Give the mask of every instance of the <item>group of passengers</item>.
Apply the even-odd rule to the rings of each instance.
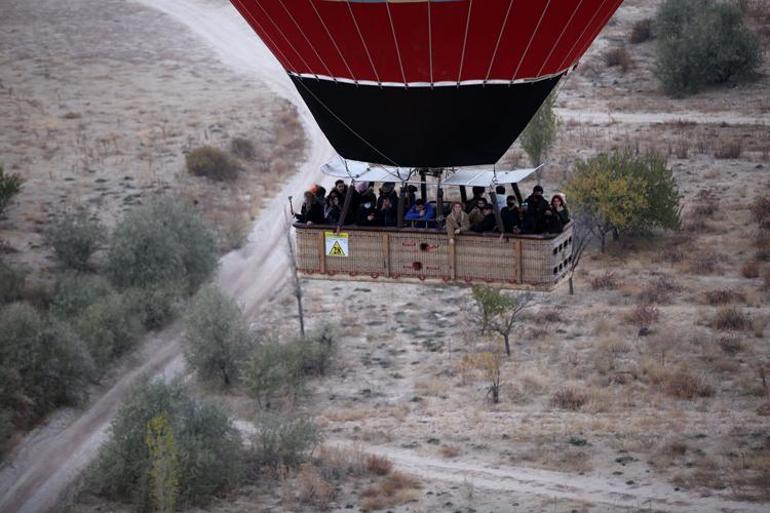
[[[316,185],[306,192],[300,213],[294,214],[299,223],[326,225],[353,225],[369,227],[394,227],[398,225],[398,213],[399,197],[392,182],[383,183],[377,195],[372,182],[358,182],[351,191],[346,217],[341,220],[349,186],[339,179],[328,195],[322,186]],[[504,233],[515,234],[532,234],[561,233],[570,218],[563,196],[555,193],[549,202],[543,197],[543,188],[536,184],[531,195],[519,204],[513,195],[505,196],[505,187],[496,186],[499,213]],[[473,197],[465,203],[457,201],[451,203],[451,210],[446,214],[445,225],[449,237],[465,232],[480,233],[499,233],[497,217],[494,206],[484,196],[485,188],[473,186]],[[410,226],[420,228],[440,227],[441,216],[437,219],[436,208],[432,203],[416,196],[417,188],[409,184],[404,195],[404,219]]]

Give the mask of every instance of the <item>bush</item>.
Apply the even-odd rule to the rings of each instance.
[[[301,354],[303,373],[307,375],[325,376],[336,349],[335,344],[335,339],[336,335],[334,329],[328,325],[324,325],[319,330],[310,333],[305,341],[298,340],[293,343],[297,345],[296,350]]]
[[[125,353],[136,345],[143,332],[140,318],[134,307],[121,293],[113,292],[87,307],[77,318],[73,324],[76,331],[84,341],[91,356],[101,371],[111,362]]]
[[[177,505],[181,508],[204,504],[214,496],[235,486],[241,479],[243,472],[243,454],[239,435],[226,413],[217,406],[196,400],[179,384],[165,384],[158,380],[139,387],[120,409],[111,424],[111,437],[101,450],[97,459],[87,475],[91,490],[109,499],[128,500],[141,510],[148,510],[151,503],[150,474],[153,468],[151,454],[146,440],[149,422],[160,416],[165,416],[173,434],[178,468],[177,484],[178,496]]]
[[[758,262],[754,261],[751,261],[744,264],[741,269],[741,273],[744,277],[749,279],[758,278],[760,273],[758,272],[760,271]]]
[[[606,271],[602,274],[592,278],[590,283],[593,290],[597,290],[604,289],[613,290],[617,289],[619,285],[619,281],[614,272]]]
[[[186,318],[186,330],[184,338],[185,345],[184,350],[186,358],[192,369],[196,371],[203,381],[215,381],[227,387],[240,381],[240,367],[254,345],[253,338],[238,306],[233,300],[214,287],[206,287],[199,291],[193,301]]]
[[[251,161],[255,159],[257,155],[256,147],[252,141],[246,138],[240,137],[236,137],[231,140],[230,147],[231,153],[237,157],[249,161]]]
[[[78,316],[88,308],[114,293],[114,289],[106,278],[96,275],[72,273],[66,273],[59,276],[56,283],[51,309],[51,313],[64,320],[70,320]]]
[[[86,384],[94,369],[87,351],[78,338],[67,325],[57,321],[44,318],[28,304],[14,303],[0,310],[0,410],[13,412],[15,424],[21,427],[28,427],[55,407],[78,403],[83,397]]]
[[[26,279],[29,272],[24,268],[10,265],[0,261],[0,305],[22,299],[25,289]]]
[[[282,467],[289,468],[295,468],[307,460],[314,449],[318,446],[322,438],[318,428],[312,419],[304,418],[289,419],[275,414],[261,413],[257,423],[257,431],[252,440],[252,449],[256,464],[260,467],[267,467],[275,470]]]
[[[551,396],[551,404],[556,407],[568,410],[577,411],[587,404],[590,398],[588,392],[584,389],[574,386],[564,385]]]
[[[7,445],[14,432],[13,417],[12,413],[8,410],[0,409],[0,462],[7,449]]]
[[[264,341],[258,345],[244,368],[244,381],[249,395],[257,400],[258,405],[265,407],[270,405],[270,401],[277,396],[288,396],[295,399],[304,391],[303,359],[301,349],[298,344],[281,344],[275,341]]]
[[[188,172],[196,176],[203,176],[217,181],[233,180],[237,177],[239,169],[238,164],[223,151],[211,146],[202,146],[191,151],[186,157],[186,165]]]
[[[654,34],[653,32],[654,20],[650,18],[646,18],[635,22],[628,40],[633,44],[639,44],[647,41],[653,38]]]
[[[604,61],[607,67],[612,67],[619,66],[624,74],[633,67],[633,62],[629,53],[624,47],[616,47],[608,50],[603,54]]]
[[[67,213],[58,218],[45,233],[46,242],[53,248],[55,256],[64,267],[79,270],[86,270],[88,266],[88,261],[92,255],[106,239],[106,232],[104,226],[98,221],[89,216],[85,210]]]
[[[665,388],[666,392],[676,398],[692,400],[696,397],[710,397],[714,392],[713,388],[703,377],[693,374],[690,370],[685,367],[681,367],[666,377]]]
[[[678,96],[695,93],[707,85],[723,83],[733,77],[750,75],[758,69],[762,59],[762,50],[758,39],[744,23],[742,9],[731,3],[708,0],[666,0],[658,9],[655,31],[658,36],[656,64],[656,73],[668,94]]]
[[[712,321],[712,325],[715,329],[728,331],[731,330],[749,330],[753,327],[750,318],[741,311],[733,307],[723,307],[718,310]]]
[[[637,155],[628,151],[601,154],[586,161],[578,161],[574,172],[565,186],[565,191],[576,212],[589,218],[594,231],[600,236],[604,250],[606,234],[612,232],[619,234],[625,232],[650,232],[655,229],[678,229],[681,223],[679,202],[680,196],[677,185],[664,157],[655,153]]]
[[[145,328],[149,330],[160,329],[176,316],[181,307],[183,297],[187,294],[188,286],[182,283],[169,282],[128,289],[125,293],[127,300],[133,305],[140,317],[141,321]]]
[[[2,166],[0,166],[0,216],[2,215],[10,203],[14,196],[20,193],[23,185],[25,181],[17,174],[6,174]]]
[[[312,465],[308,464],[303,464],[298,475],[297,484],[297,494],[300,502],[313,507],[315,511],[324,511],[328,509],[336,494],[336,489],[333,485],[326,481]]]
[[[183,286],[186,292],[191,293],[210,275],[217,265],[215,237],[194,209],[180,201],[169,198],[158,198],[128,213],[115,229],[108,257],[108,274],[115,285],[122,288],[139,287],[151,289],[172,284]]]

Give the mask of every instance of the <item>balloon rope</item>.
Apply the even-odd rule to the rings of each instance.
[[[408,87],[407,81],[401,56],[398,43],[397,38],[396,32],[390,9],[389,4],[391,0],[386,0],[385,3],[389,21],[394,41],[396,51],[404,85]]]
[[[351,77],[357,86],[358,82],[353,72],[344,56],[341,51],[333,35],[325,23],[320,13],[316,7],[313,0],[308,0],[308,1],[315,12],[318,18],[331,41]]]
[[[299,58],[308,71],[312,73],[317,78],[319,77],[311,71],[312,69],[302,56],[302,55],[287,37],[284,32],[275,22],[272,18],[267,10],[257,1],[255,3],[263,12],[274,28],[283,38],[294,52]]]
[[[552,45],[551,49],[543,61],[541,66],[536,75],[537,76],[542,76],[543,70],[560,42],[578,11],[584,0],[580,0],[577,4],[571,15],[569,19],[563,27],[561,32],[555,43]]]
[[[284,62],[280,63],[285,67],[283,68],[291,67],[297,70],[299,69],[287,56],[279,47],[260,23],[243,4],[241,0],[233,0],[239,12],[251,22],[254,29],[259,34],[261,38],[268,40],[268,47],[272,49],[275,53],[277,53]],[[258,28],[254,28],[255,25]]]
[[[606,15],[591,34],[591,37],[587,38],[576,54],[575,53],[576,57],[570,65],[571,66],[575,65],[576,63],[582,55],[588,48],[604,27],[610,19],[619,5],[623,2],[620,0],[613,4],[613,8],[609,9]]]
[[[567,63],[568,58],[570,57],[583,36],[591,25],[596,17],[600,11],[604,6],[608,0],[603,0],[599,7],[595,12],[578,37],[573,44],[569,51],[565,55],[558,68],[558,69],[562,69]]]
[[[469,5],[466,21],[466,25],[459,67],[457,84],[459,88],[462,79],[462,74],[466,49],[469,30],[471,13],[473,4],[473,0],[470,0]]]
[[[432,32],[431,9],[431,0],[428,0],[427,4],[428,8],[428,38],[429,68],[431,87],[432,89],[434,80],[433,77],[433,66],[432,43]]]
[[[350,2],[345,2],[347,5],[354,25],[358,34],[367,56],[378,85],[382,87],[381,81],[378,74],[369,50],[362,33],[358,24],[353,10]]]
[[[546,13],[551,3],[551,0],[548,0],[545,7],[542,12],[539,19],[537,24],[526,46],[518,64],[515,70],[511,79],[511,82],[517,78],[520,69],[523,62],[540,27]]]
[[[291,13],[286,7],[283,0],[277,0],[281,5],[295,26],[312,50],[320,62],[326,70],[328,74],[332,79],[336,81],[336,79],[327,65],[321,56],[306,35],[304,30],[299,25],[294,17]]]
[[[498,35],[495,47],[492,54],[485,79],[484,80],[484,85],[489,79],[490,75],[503,34],[509,17],[514,0],[509,0],[509,4]]]

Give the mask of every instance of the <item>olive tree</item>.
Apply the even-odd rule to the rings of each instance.
[[[166,197],[154,199],[128,213],[117,226],[112,236],[108,259],[108,274],[115,285],[121,288],[136,287],[147,288],[169,283],[182,284],[191,293],[205,281],[217,265],[215,238],[213,233],[195,209],[180,200]]]
[[[185,319],[186,329],[184,339],[184,351],[187,361],[204,381],[217,382],[227,387],[240,381],[241,375],[240,368],[246,360],[254,345],[253,337],[238,305],[230,298],[212,285],[200,290],[193,300]]]
[[[136,388],[117,413],[110,426],[110,438],[101,449],[96,461],[88,473],[89,489],[107,498],[130,501],[141,510],[148,510],[152,505],[157,483],[151,478],[159,476],[158,441],[167,445],[163,450],[173,465],[165,477],[176,490],[176,505],[181,508],[205,504],[213,497],[237,485],[243,476],[244,455],[239,434],[228,415],[218,406],[195,399],[178,383],[167,384],[161,381],[152,381]],[[148,445],[148,433],[154,438]],[[158,418],[164,418],[167,425],[163,425]],[[173,451],[168,447],[173,437]]]
[[[513,294],[489,287],[483,286],[474,286],[472,296],[475,302],[476,318],[482,320],[481,328],[482,334],[486,330],[490,330],[503,337],[505,352],[509,357],[511,353],[510,346],[510,337],[514,327],[521,319],[521,313],[532,304],[532,295],[528,293]]]
[[[92,255],[106,240],[106,231],[103,225],[84,210],[79,210],[74,212],[69,212],[59,216],[45,232],[45,237],[48,244],[53,248],[55,256],[64,267],[79,270],[87,270],[88,262]]]
[[[758,69],[762,61],[762,49],[759,39],[744,23],[742,10],[739,6],[729,2],[717,2],[713,0],[667,0],[660,5],[656,18],[657,49],[656,62],[656,73],[667,93],[673,96],[681,96],[697,92],[707,85],[723,83],[734,77],[750,75]]]
[[[559,121],[553,109],[555,104],[557,94],[555,89],[545,100],[520,136],[519,139],[524,150],[528,154],[532,167],[538,167],[544,162],[550,150],[555,142],[558,131]],[[542,171],[538,170],[538,181],[540,181]]]

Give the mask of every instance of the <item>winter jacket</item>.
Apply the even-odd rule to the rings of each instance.
[[[433,220],[435,217],[435,210],[431,204],[427,204],[426,203],[423,216],[418,211],[416,205],[411,208],[405,215],[405,220],[410,221],[415,221],[414,225],[420,227],[427,227],[429,221]]]
[[[450,239],[454,239],[456,230],[459,229],[461,233],[466,232],[470,230],[470,223],[468,215],[464,212],[461,212],[461,215],[459,219],[455,219],[454,213],[451,213],[446,219],[446,227],[448,235]]]

